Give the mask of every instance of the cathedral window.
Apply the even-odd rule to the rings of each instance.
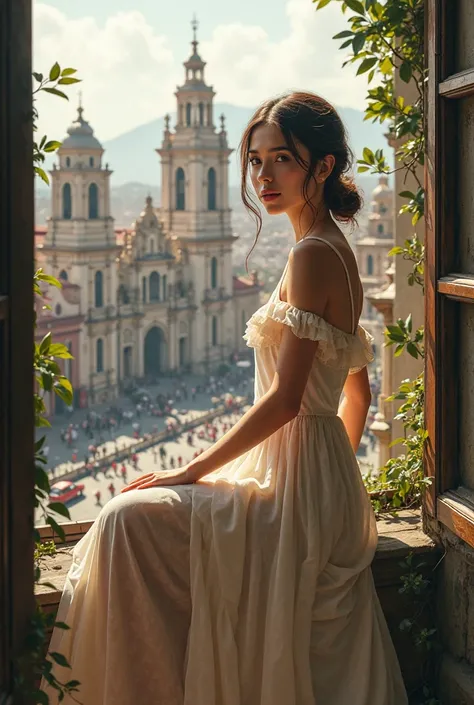
[[[218,344],[217,339],[217,317],[213,315],[212,320],[212,345],[215,346]]]
[[[127,289],[124,284],[121,284],[119,288],[119,302],[124,305],[128,304],[130,302],[129,295]]]
[[[149,249],[150,253],[154,253],[155,251],[155,242],[153,237],[149,239]]]
[[[215,169],[211,167],[208,171],[208,210],[212,211],[216,210],[216,174]]]
[[[176,210],[185,210],[185,176],[184,171],[180,166],[176,171]]]
[[[147,279],[148,278],[144,277],[142,279],[142,302],[145,303],[146,303],[147,299]]]
[[[66,157],[66,167],[70,167],[71,163],[70,157]]]
[[[69,183],[65,183],[62,190],[63,217],[65,219],[71,219],[72,215],[72,195],[71,186]]]
[[[90,183],[88,192],[89,198],[89,219],[94,219],[98,218],[99,213],[98,194],[98,188],[96,183]]]
[[[368,255],[367,260],[367,274],[369,275],[373,275],[373,257],[372,255]]]
[[[94,167],[94,159],[95,158],[91,157],[89,159],[89,165],[90,167]]]
[[[187,103],[186,106],[186,125],[189,126],[191,125],[192,119],[192,107],[191,103]]]
[[[95,308],[99,308],[103,306],[103,274],[100,270],[95,273],[94,289],[95,297]]]
[[[217,288],[217,259],[218,258],[214,257],[211,260],[211,288],[213,289]]]
[[[150,301],[160,301],[160,275],[156,272],[152,272],[149,279],[149,297]]]
[[[104,352],[103,348],[104,346],[102,338],[99,338],[96,343],[96,372],[99,373],[103,372],[104,368],[103,359],[103,352]]]
[[[61,270],[61,272],[59,274],[59,279],[64,281],[68,281],[68,276],[67,271],[63,270]]]
[[[383,234],[384,232],[384,228],[383,224],[379,224],[377,227],[377,230],[379,234]]]
[[[199,123],[201,126],[204,125],[204,104],[200,102],[198,107],[199,109]]]
[[[163,297],[162,295],[163,300],[167,300],[168,296],[167,295],[167,275],[163,275],[162,279],[163,281],[163,287],[162,285],[163,293]]]

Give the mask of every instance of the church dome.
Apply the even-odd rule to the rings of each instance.
[[[374,201],[387,200],[392,197],[392,190],[388,183],[388,175],[380,175],[378,185],[374,189],[372,193],[372,200]]]
[[[84,149],[88,150],[93,149],[98,149],[102,150],[102,146],[98,140],[94,137],[93,130],[89,123],[83,119],[83,110],[82,106],[79,106],[78,111],[78,115],[76,119],[67,130],[68,135],[61,144],[61,149]]]
[[[137,224],[141,225],[147,228],[155,228],[159,226],[158,219],[156,215],[151,196],[146,197],[146,205],[144,209],[137,220]]]

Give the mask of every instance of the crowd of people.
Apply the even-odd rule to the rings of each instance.
[[[83,462],[86,471],[91,474],[98,472],[107,457],[120,454],[127,450],[127,445],[117,440],[118,435],[127,436],[137,442],[150,439],[159,432],[159,427],[163,428],[163,423],[159,424],[157,416],[165,420],[164,428],[169,436],[178,433],[197,417],[198,413],[184,408],[176,409],[189,401],[190,405],[202,394],[208,398],[209,411],[223,403],[229,406],[237,395],[245,396],[249,394],[253,380],[251,368],[230,368],[227,374],[220,376],[209,375],[197,383],[191,384],[184,378],[177,378],[166,380],[168,389],[161,391],[159,380],[153,392],[149,387],[141,387],[134,385],[120,401],[101,411],[90,409],[77,421],[71,420],[59,430],[62,444],[71,451],[67,462],[74,464]],[[50,464],[51,473],[54,478],[59,475],[56,471],[56,464]],[[217,431],[210,430],[210,439],[215,438]],[[86,451],[84,447],[86,438],[88,442]],[[150,424],[149,418],[158,421]],[[48,455],[51,448],[46,444]],[[192,439],[192,431],[187,437]]]

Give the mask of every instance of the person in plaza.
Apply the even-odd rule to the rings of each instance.
[[[219,440],[182,468],[146,473],[135,479],[102,509],[94,524],[77,546],[56,619],[76,626],[66,631],[55,629],[50,647],[70,660],[71,670],[54,665],[55,674],[80,680],[80,700],[88,705],[129,705],[134,702],[173,705],[407,705],[407,696],[390,634],[374,587],[371,565],[377,545],[377,525],[355,455],[360,443],[371,399],[367,366],[373,359],[372,337],[359,325],[364,293],[353,251],[339,225],[353,223],[362,202],[350,172],[351,156],[344,127],[335,108],[316,94],[296,92],[266,100],[256,111],[245,130],[240,147],[243,201],[261,223],[261,216],[248,191],[249,179],[257,200],[270,215],[286,214],[292,229],[288,259],[271,297],[248,319],[244,337],[255,358],[255,399],[247,412],[231,411],[234,424]],[[52,691],[52,705],[59,701]]]

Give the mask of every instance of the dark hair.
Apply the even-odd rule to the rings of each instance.
[[[290,150],[298,163],[308,171],[303,185],[303,194],[306,203],[314,213],[311,228],[318,213],[308,198],[308,187],[314,176],[314,171],[317,164],[323,157],[330,154],[335,157],[335,163],[331,173],[324,183],[324,200],[333,217],[339,222],[355,224],[355,216],[362,206],[362,200],[353,179],[348,173],[352,167],[353,155],[348,145],[346,130],[341,119],[334,107],[320,96],[307,92],[293,92],[266,100],[256,111],[250,120],[243,134],[239,147],[241,166],[241,197],[246,208],[255,216],[257,231],[254,243],[246,259],[246,263],[258,239],[262,225],[262,217],[257,205],[248,192],[247,181],[250,142],[254,129],[261,125],[268,124],[276,125],[281,131]],[[296,140],[308,149],[310,157],[309,164],[297,153]]]

